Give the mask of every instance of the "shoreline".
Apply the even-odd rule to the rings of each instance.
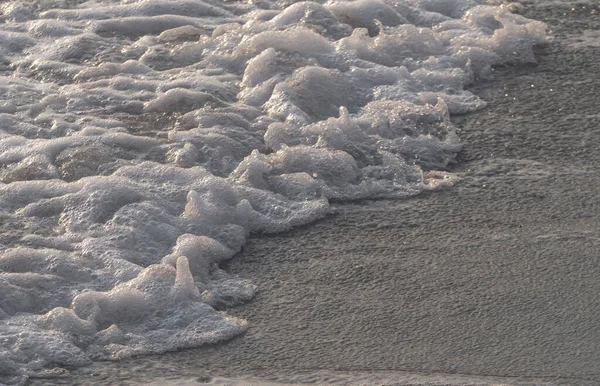
[[[600,383],[600,365],[595,358],[600,350],[600,305],[595,295],[600,289],[600,272],[597,251],[600,246],[600,202],[596,196],[600,185],[600,172],[593,170],[600,157],[595,153],[600,146],[598,103],[593,100],[600,85],[600,51],[584,44],[569,47],[567,37],[578,34],[585,24],[600,28],[597,16],[581,9],[564,17],[561,7],[532,6],[529,0],[524,8],[525,16],[547,22],[556,35],[555,42],[540,51],[536,68],[501,68],[502,75],[470,88],[490,104],[481,111],[453,118],[465,147],[454,170],[463,178],[456,186],[406,199],[335,204],[336,214],[311,225],[280,234],[250,238],[244,252],[227,264],[227,271],[253,281],[260,291],[252,301],[228,311],[231,315],[249,320],[248,332],[222,344],[162,355],[74,369],[70,378],[30,380],[30,384],[135,384],[162,377],[210,381],[213,376],[227,379],[245,377],[283,383],[334,383],[361,382],[359,377],[343,378],[343,373],[380,372],[386,381],[422,384],[450,381],[435,375],[460,374],[495,375],[516,384],[548,384],[590,385]],[[496,382],[485,378],[468,382]]]

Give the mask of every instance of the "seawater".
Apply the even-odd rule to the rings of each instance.
[[[454,184],[456,177],[444,171],[462,147],[449,116],[481,109],[486,103],[464,88],[491,75],[495,65],[535,62],[531,47],[548,41],[545,24],[513,14],[515,4],[480,0],[230,1],[208,0],[20,0],[0,3],[0,318],[0,383],[21,384],[31,377],[61,375],[66,367],[181,349],[226,340],[246,330],[247,321],[227,316],[227,308],[252,299],[256,286],[219,268],[219,264],[239,252],[250,233],[281,232],[328,215],[331,201],[386,197],[404,197]]]

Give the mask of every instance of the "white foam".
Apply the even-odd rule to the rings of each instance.
[[[218,265],[240,251],[250,233],[281,232],[328,215],[329,201],[384,197],[403,197],[453,184],[456,177],[444,171],[461,147],[448,115],[476,110],[486,104],[464,88],[476,79],[487,76],[495,64],[533,62],[532,46],[547,41],[544,24],[512,14],[509,6],[492,6],[476,0],[298,1],[223,2],[218,0],[147,0],[67,2],[23,2],[14,0],[0,6],[0,202],[0,383],[23,383],[28,376],[62,374],[55,366],[80,366],[98,359],[115,359],[202,345],[228,339],[244,330],[247,323],[219,311],[251,299],[256,289],[252,283],[224,272]]]
[[[374,32],[377,27],[377,21],[386,26],[396,26],[402,24],[408,24],[408,22],[403,16],[399,14],[390,6],[381,1],[375,0],[359,0],[350,2],[334,2],[328,5],[328,9],[341,21],[355,28],[367,28]]]

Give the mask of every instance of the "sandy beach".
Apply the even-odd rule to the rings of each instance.
[[[404,200],[384,200],[335,204],[335,214],[315,224],[280,235],[254,235],[242,253],[229,262],[225,269],[258,285],[256,298],[227,312],[250,321],[248,332],[224,344],[181,352],[73,369],[69,378],[31,380],[30,385],[53,384],[148,384],[153,380],[161,384],[232,383],[231,378],[243,383],[388,384],[428,384],[595,385],[600,383],[600,211],[600,173],[598,169],[600,141],[600,51],[595,33],[600,26],[599,7],[565,2],[527,1],[519,12],[528,17],[546,22],[556,39],[549,45],[537,50],[538,65],[496,68],[497,75],[471,88],[490,105],[477,113],[454,117],[464,148],[452,170],[462,179],[453,187]]]

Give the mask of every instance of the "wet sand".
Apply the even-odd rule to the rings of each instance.
[[[546,22],[557,38],[552,44],[538,50],[538,66],[497,68],[498,76],[472,88],[490,104],[480,112],[454,118],[465,147],[453,169],[463,179],[454,187],[405,200],[336,203],[336,214],[318,223],[281,235],[252,237],[244,252],[229,263],[227,270],[253,281],[260,290],[253,301],[227,312],[251,322],[247,333],[221,345],[73,370],[70,378],[34,381],[30,384],[144,384],[151,381],[193,384],[204,382],[229,383],[212,377],[252,378],[264,381],[327,384],[541,384],[600,385],[600,267],[600,151],[600,49],[593,44],[598,40],[578,41],[600,27],[599,7],[569,5],[565,2],[529,1],[522,14]]]

